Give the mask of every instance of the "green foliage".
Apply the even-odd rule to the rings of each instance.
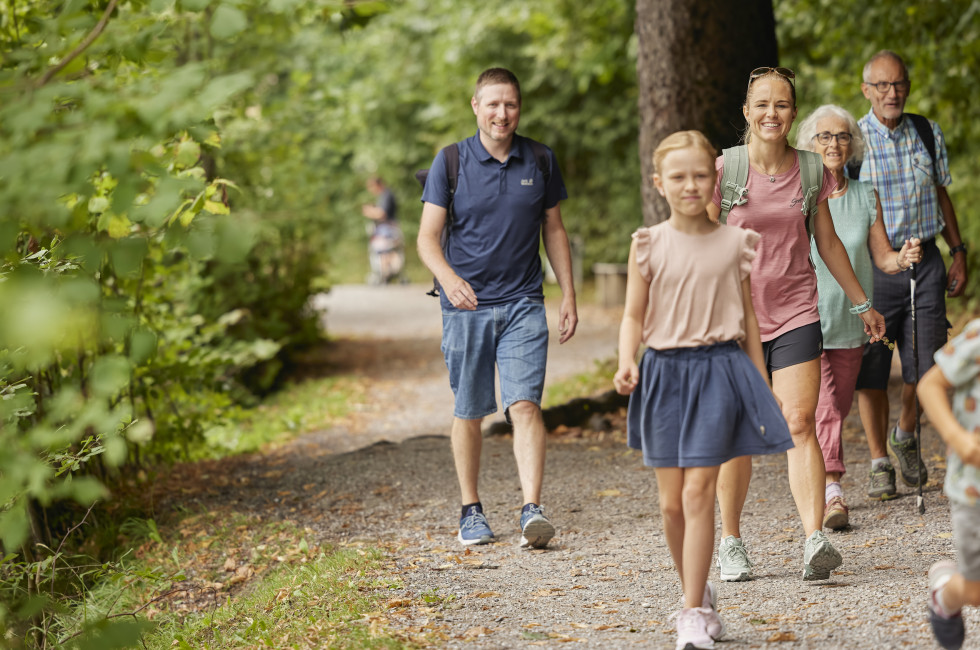
[[[860,89],[864,64],[876,52],[882,49],[893,49],[905,59],[912,83],[907,109],[935,120],[943,128],[954,182],[948,189],[957,213],[962,236],[969,244],[969,269],[977,269],[980,262],[980,221],[976,217],[976,205],[980,204],[980,187],[974,181],[980,174],[980,159],[975,153],[980,137],[980,108],[976,101],[975,71],[980,64],[980,0],[943,0],[925,3],[908,1],[864,4],[857,10],[849,4],[827,0],[796,0],[775,4],[782,64],[793,68],[797,73],[801,118],[822,103],[838,103],[858,118],[868,112],[869,106]],[[979,296],[974,282],[970,293]],[[973,298],[974,307],[979,308],[978,299]]]
[[[555,148],[570,198],[561,207],[568,232],[583,238],[587,270],[593,262],[625,260],[630,233],[642,223],[638,191],[637,98],[635,74],[634,2],[620,0],[589,3],[555,0],[540,4],[509,0],[493,5],[475,2],[405,0],[370,22],[364,29],[349,32],[337,48],[321,52],[308,64],[313,85],[320,91],[312,97],[323,139],[334,144],[317,163],[326,178],[334,171],[349,179],[351,169],[362,178],[379,172],[401,200],[405,238],[411,243],[416,235],[421,191],[413,177],[415,170],[429,166],[438,148],[475,133],[475,120],[469,102],[477,75],[485,68],[496,65],[512,68],[521,80],[524,102],[520,132]],[[359,182],[330,186],[328,201],[338,218],[336,237],[347,245],[363,242],[363,223],[357,206],[367,198]]]

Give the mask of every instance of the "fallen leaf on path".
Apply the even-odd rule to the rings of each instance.
[[[773,635],[768,638],[767,642],[793,642],[797,641],[795,633],[791,632],[780,632]]]
[[[490,635],[494,631],[485,626],[476,626],[471,628],[470,628],[463,633],[463,638],[473,638]]]
[[[622,492],[617,489],[607,489],[605,490],[601,490],[596,492],[596,496],[603,497],[608,497],[621,496]]]

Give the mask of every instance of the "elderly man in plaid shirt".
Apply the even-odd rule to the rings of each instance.
[[[916,267],[915,321],[917,336],[918,368],[921,377],[933,364],[933,355],[947,340],[945,296],[962,296],[967,283],[966,254],[952,203],[945,187],[951,183],[943,133],[937,124],[918,116],[910,117],[904,110],[911,86],[906,66],[898,54],[885,50],[874,55],[864,67],[862,89],[872,108],[859,122],[867,146],[859,179],[872,181],[880,197],[887,234],[896,251],[909,236],[921,238],[923,259]],[[925,484],[927,474],[914,435],[916,415],[914,363],[912,355],[911,270],[890,276],[874,268],[873,306],[886,317],[887,338],[898,345],[903,375],[902,409],[897,424],[889,430],[889,405],[886,391],[893,353],[884,343],[868,344],[857,383],[860,413],[872,458],[868,497],[884,500],[897,496],[895,467],[907,487],[916,486],[920,477]],[[947,242],[952,259],[948,273],[934,237],[940,233]],[[935,155],[930,152],[929,138]]]

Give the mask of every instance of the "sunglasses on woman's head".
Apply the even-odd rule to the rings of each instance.
[[[783,67],[760,67],[751,71],[748,84],[750,86],[755,79],[765,76],[771,73],[777,74],[787,79],[792,83],[795,78],[795,73],[791,69]]]

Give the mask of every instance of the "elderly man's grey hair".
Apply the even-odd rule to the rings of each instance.
[[[845,164],[852,161],[862,161],[865,148],[865,142],[860,129],[855,119],[849,111],[837,105],[825,104],[817,108],[805,119],[801,122],[797,129],[797,136],[796,149],[815,151],[815,139],[817,123],[822,119],[829,117],[836,117],[844,120],[852,137],[850,155]]]
[[[899,64],[902,69],[904,79],[909,81],[908,69],[903,59],[900,55],[893,51],[887,50],[881,50],[876,53],[868,60],[863,69],[862,78],[864,83],[870,83],[870,73],[872,65],[878,60],[885,58],[889,58]]]

